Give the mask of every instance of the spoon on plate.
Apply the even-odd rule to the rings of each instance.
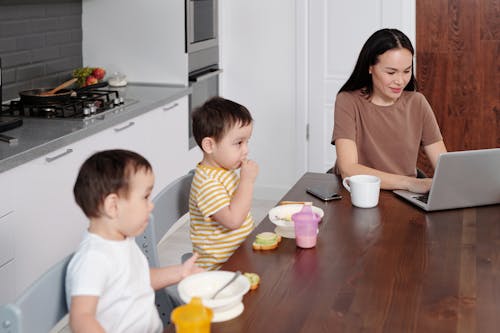
[[[216,296],[223,290],[227,287],[238,278],[241,274],[241,272],[240,271],[236,271],[232,278],[224,285],[215,292],[210,298],[211,299],[215,299]]]

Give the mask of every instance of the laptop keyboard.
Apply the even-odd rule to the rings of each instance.
[[[425,195],[415,196],[414,198],[424,203],[427,203],[428,201],[428,196],[430,195],[426,194],[423,194]]]

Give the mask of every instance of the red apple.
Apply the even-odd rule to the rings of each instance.
[[[85,84],[87,86],[91,85],[96,84],[98,83],[98,79],[94,76],[93,75],[89,75],[86,79]]]
[[[106,73],[106,72],[103,68],[97,67],[98,68],[94,68],[92,74],[97,80],[102,80],[104,77]]]

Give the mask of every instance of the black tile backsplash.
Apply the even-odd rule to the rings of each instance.
[[[82,0],[0,0],[0,56],[1,60],[3,101],[18,97],[18,91],[42,87],[53,87],[71,78],[71,70],[82,66]]]

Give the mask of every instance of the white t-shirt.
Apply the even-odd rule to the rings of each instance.
[[[106,240],[94,234],[86,232],[78,249],[69,264],[66,275],[66,294],[68,307],[70,307],[72,296],[83,295],[99,296],[96,318],[106,331],[110,333],[121,332],[154,333],[163,331],[162,323],[154,303],[155,294],[150,282],[150,275],[147,260],[136,244],[134,238],[128,238],[122,241]]]

